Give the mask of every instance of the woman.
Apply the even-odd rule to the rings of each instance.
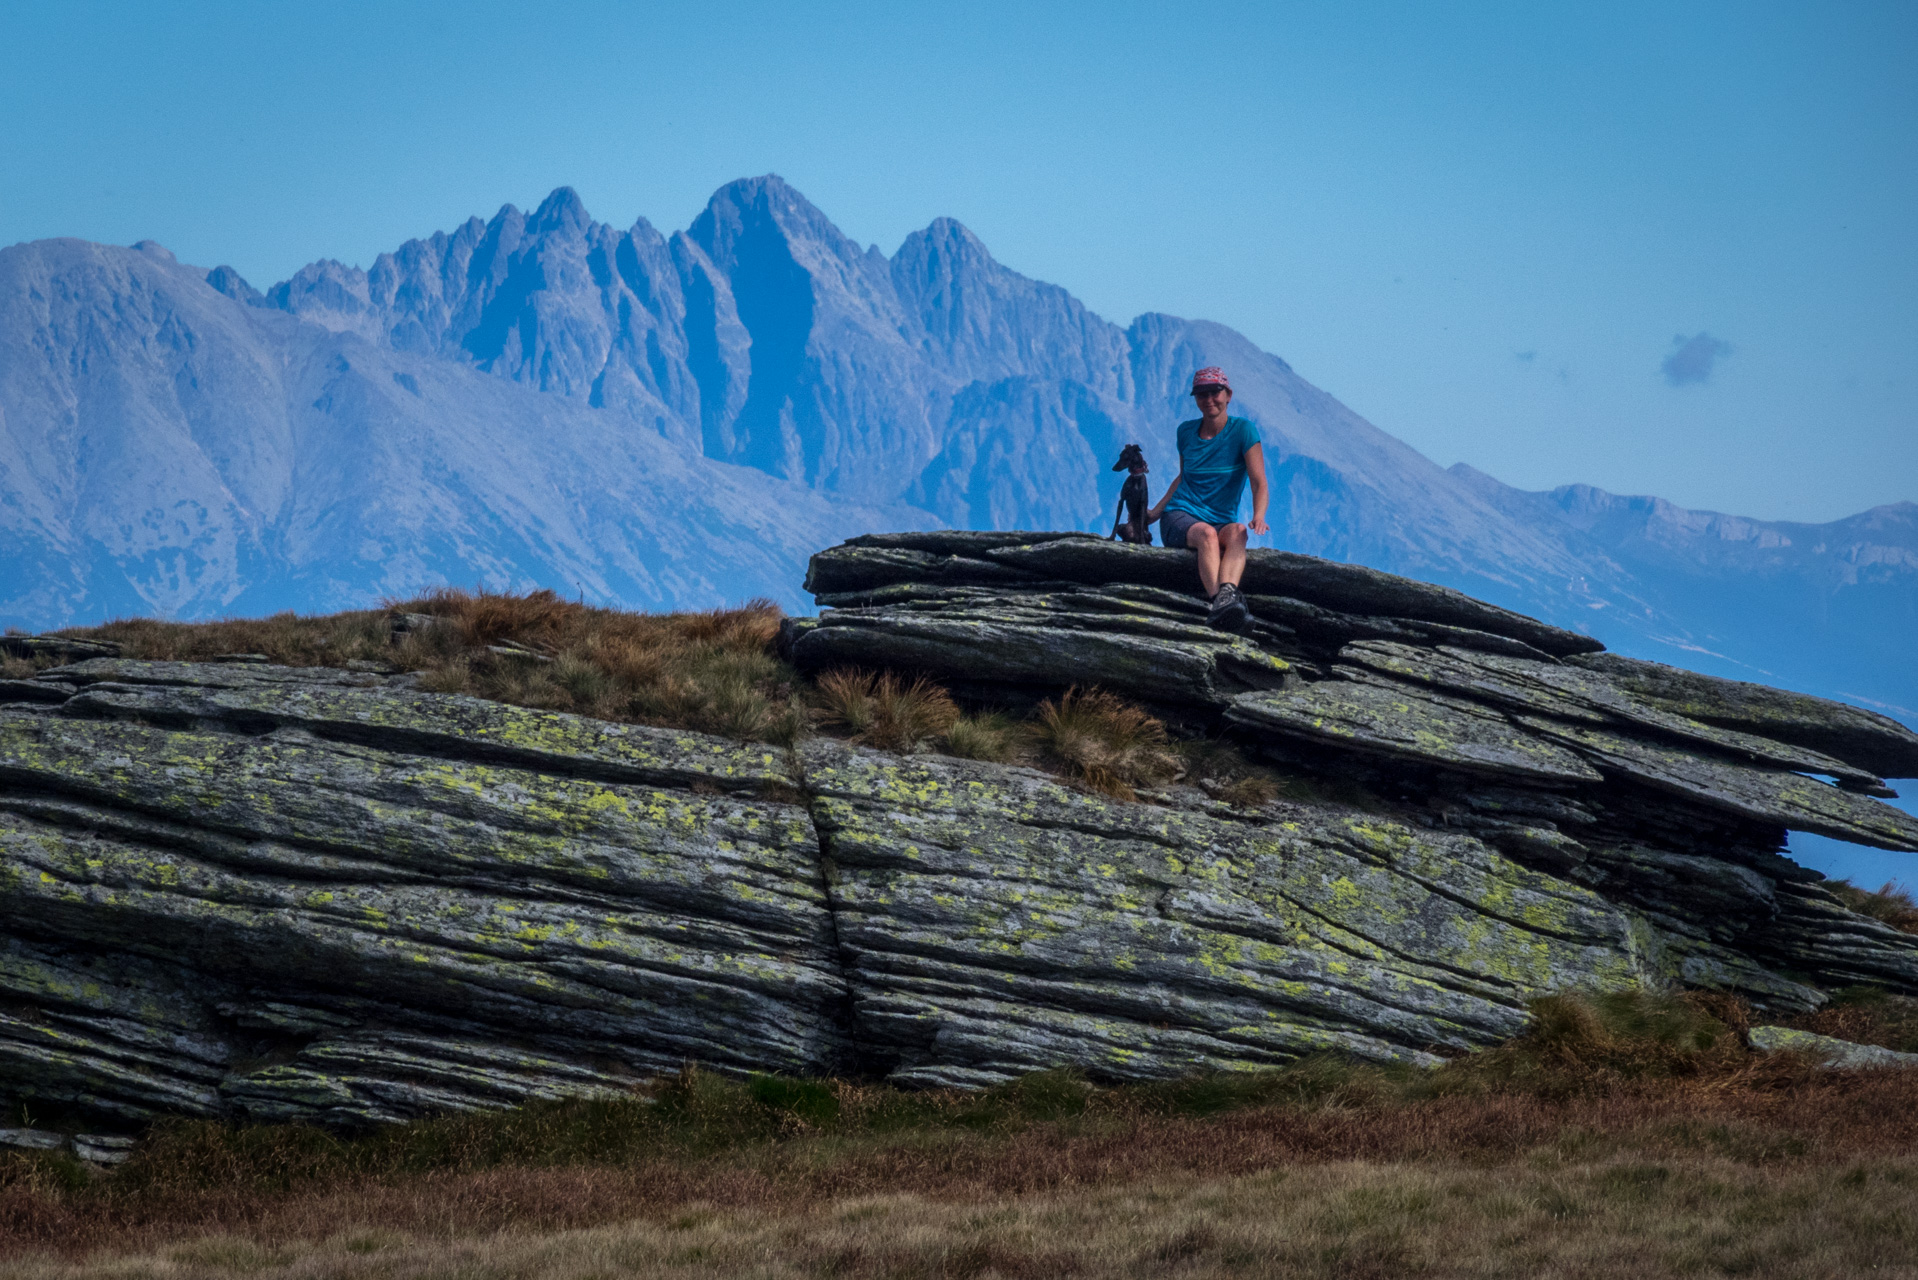
[[[1251,618],[1238,586],[1244,570],[1248,533],[1266,534],[1268,493],[1259,429],[1247,419],[1227,416],[1232,393],[1224,371],[1215,366],[1201,369],[1194,376],[1192,392],[1202,417],[1179,425],[1177,436],[1181,472],[1146,519],[1159,521],[1163,545],[1195,551],[1199,576],[1209,602],[1208,623],[1215,628],[1237,631]],[[1246,480],[1251,480],[1254,510],[1249,526],[1236,520]]]

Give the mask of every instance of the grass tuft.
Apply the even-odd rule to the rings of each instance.
[[[1661,994],[1638,991],[1599,993],[1565,993],[1538,998],[1531,1003],[1532,1024],[1523,1034],[1504,1044],[1448,1063],[1435,1083],[1442,1089],[1517,1091],[1552,1097],[1598,1094],[1641,1082],[1696,1079],[1754,1070],[1765,1062],[1754,1058],[1726,1017],[1742,1018],[1742,1006],[1707,993]],[[1782,1060],[1778,1065],[1789,1075],[1793,1065]]]
[[[896,673],[844,668],[824,672],[817,681],[817,695],[825,721],[847,730],[851,739],[891,751],[907,753],[923,750],[948,733],[960,720],[959,709],[945,689],[919,676],[909,681]]]
[[[1018,761],[1024,755],[1024,746],[1030,736],[1018,722],[1004,712],[988,712],[977,715],[963,715],[946,731],[945,746],[947,753],[959,757],[993,763],[1010,763]]]
[[[1261,774],[1253,774],[1232,780],[1216,789],[1216,798],[1237,808],[1252,809],[1260,808],[1276,800],[1282,793],[1281,785],[1274,778]]]
[[[1866,890],[1847,879],[1828,880],[1823,885],[1848,909],[1877,920],[1905,933],[1918,933],[1918,904],[1910,890],[1895,881],[1888,881],[1877,890]]]
[[[258,619],[230,619],[196,623],[180,623],[147,618],[118,619],[97,627],[69,630],[58,634],[117,643],[125,657],[151,661],[204,661],[235,653],[261,654],[285,666],[344,666],[352,662],[391,663],[392,623],[387,609],[351,611],[329,615],[301,615],[289,611]]]
[[[417,612],[434,616],[454,632],[462,646],[477,648],[509,641],[539,649],[554,649],[595,611],[579,603],[564,600],[551,590],[538,590],[522,595],[437,588],[418,601],[394,607],[404,612]]]
[[[1124,800],[1136,799],[1134,787],[1167,781],[1180,776],[1183,768],[1169,748],[1169,737],[1163,723],[1140,708],[1102,690],[1072,688],[1057,701],[1046,700],[1039,707],[1034,731],[1045,751],[1072,775],[1094,790]]]
[[[1171,749],[1184,766],[1185,777],[1215,799],[1238,808],[1255,810],[1282,798],[1293,801],[1310,802],[1327,798],[1320,788],[1299,777],[1285,775],[1272,768],[1249,761],[1238,746],[1226,739],[1202,738],[1183,739],[1172,744]]]
[[[18,657],[0,652],[0,679],[27,679],[43,669],[43,665],[27,658]]]

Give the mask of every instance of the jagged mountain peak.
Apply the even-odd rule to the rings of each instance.
[[[488,386],[517,383],[513,423],[549,416],[568,432],[651,437],[674,458],[732,462],[844,501],[914,502],[925,519],[1004,527],[1109,528],[1114,449],[1127,440],[1147,447],[1158,494],[1177,469],[1171,433],[1193,410],[1187,394],[1193,368],[1225,364],[1239,393],[1234,408],[1261,423],[1273,480],[1273,522],[1285,546],[1444,582],[1573,626],[1627,627],[1653,645],[1730,655],[1829,691],[1862,690],[1899,706],[1918,703],[1901,641],[1918,622],[1918,504],[1901,503],[1817,527],[1748,520],[1580,488],[1526,495],[1469,468],[1444,470],[1301,378],[1288,364],[1224,325],[1151,312],[1116,327],[1063,289],[1004,266],[975,231],[946,216],[905,237],[893,257],[855,243],[784,179],[770,173],[721,186],[689,229],[665,238],[642,218],[625,231],[593,220],[575,189],[557,187],[529,213],[512,205],[401,245],[365,269],[315,261],[258,298],[233,269],[185,267],[150,240],[128,249],[56,240],[1,251],[0,534],[42,550],[0,558],[14,617],[34,625],[73,618],[60,597],[207,612],[243,590],[243,558],[279,574],[288,549],[246,542],[256,529],[290,528],[287,501],[323,485],[260,454],[297,458],[328,430],[353,433],[403,454],[429,400],[466,424],[496,412]],[[134,451],[163,487],[138,489],[138,511],[85,506],[136,493],[85,479],[109,465],[95,444],[159,439],[227,442],[187,470]],[[489,489],[510,511],[472,536],[495,564],[559,562],[537,549],[561,538],[539,496]],[[696,537],[673,535],[632,569],[651,599],[676,600],[673,584],[715,581]],[[334,376],[326,359],[379,370],[368,350],[392,364],[375,376]],[[367,581],[363,565],[326,568],[333,584]],[[621,519],[650,521],[644,499]]]
[[[1020,286],[1066,293],[1062,288],[1033,281],[999,263],[979,237],[955,219],[942,217],[906,237],[890,261],[893,276],[905,290],[917,294],[935,293],[952,286],[954,282],[991,279],[1003,287],[1011,281],[1020,281]]]
[[[1098,316],[1062,287],[1027,277],[998,261],[979,237],[956,219],[943,217],[905,238],[889,265],[889,276],[905,308],[914,313],[922,332],[922,345],[931,357],[971,377],[1031,378],[1081,383],[1096,395],[1131,401],[1135,390],[1123,331]]]
[[[217,291],[236,300],[253,305],[259,305],[264,302],[264,295],[254,288],[231,265],[221,265],[206,274],[206,283]]]
[[[594,223],[576,189],[562,185],[549,194],[528,220],[528,229],[542,232],[561,229],[579,234]]]
[[[729,207],[753,207],[802,209],[823,219],[823,214],[801,193],[778,174],[768,173],[753,177],[744,177],[727,182],[715,190],[706,206],[708,211]]]
[[[871,270],[867,251],[848,237],[825,214],[779,176],[772,174],[732,181],[719,188],[685,234],[725,270],[742,261],[789,259],[814,273],[836,268],[839,273],[857,275]]]
[[[979,237],[957,219],[945,216],[937,217],[923,229],[909,234],[899,251],[904,253],[906,245],[921,243],[933,250],[968,257],[975,255],[990,259],[991,255]]]

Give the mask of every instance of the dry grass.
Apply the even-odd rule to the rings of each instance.
[[[197,662],[254,654],[280,664],[415,673],[420,689],[470,695],[522,706],[789,744],[814,726],[893,752],[939,751],[984,762],[1041,764],[1106,795],[1136,800],[1136,789],[1193,773],[1212,795],[1251,809],[1282,796],[1304,800],[1319,798],[1310,785],[1249,762],[1222,742],[1173,743],[1161,721],[1107,691],[1071,689],[1024,722],[999,711],[964,715],[945,689],[923,677],[852,669],[828,671],[809,687],[773,653],[782,614],[764,600],[737,609],[654,615],[585,606],[544,590],[520,595],[446,589],[372,610],[191,623],[128,618],[59,634],[116,643],[128,659]],[[57,659],[0,657],[0,678],[29,676]]]
[[[1831,892],[1850,910],[1871,917],[1905,933],[1918,933],[1918,902],[1905,887],[1894,881],[1889,881],[1875,891],[1865,889],[1846,879],[1825,881],[1824,887]]]
[[[16,1195],[0,1199],[0,1223],[16,1275],[67,1274],[85,1252],[89,1273],[227,1274],[585,1274],[610,1264],[595,1242],[630,1242],[615,1271],[659,1275],[1045,1275],[1191,1274],[1434,1275],[1656,1274],[1846,1275],[1845,1268],[1918,1262],[1918,1158],[1912,1157],[1914,1085],[1905,1074],[1817,1074],[1770,1090],[1681,1087],[1601,1098],[1442,1097],[1385,1106],[1335,1099],[1243,1109],[1216,1116],[1102,1113],[974,1132],[900,1133],[851,1145],[806,1131],[728,1156],[345,1178],[275,1195],[181,1194],[146,1205],[95,1206],[87,1217],[34,1223]]]
[[[0,1273],[20,1277],[364,1277],[421,1276],[524,1280],[579,1276],[817,1278],[1045,1278],[1286,1276],[1378,1280],[1388,1277],[1713,1276],[1816,1278],[1918,1274],[1918,1162],[1907,1156],[1857,1160],[1836,1168],[1767,1168],[1729,1159],[1696,1155],[1498,1164],[1448,1162],[1426,1165],[1345,1161],[1223,1177],[1185,1174],[958,1203],[890,1190],[836,1199],[805,1209],[703,1203],[590,1229],[525,1230],[502,1220],[469,1233],[349,1227],[313,1243],[263,1242],[245,1235],[210,1235],[141,1253],[69,1263],[50,1258],[20,1259]],[[602,1187],[587,1180],[566,1190],[590,1200]]]
[[[1712,1081],[1715,1088],[1743,1087],[1756,1080],[1795,1079],[1803,1066],[1792,1059],[1753,1055],[1742,1038],[1750,1023],[1750,1010],[1738,999],[1701,992],[1659,999],[1634,990],[1594,995],[1554,995],[1532,1001],[1532,1026],[1509,1043],[1451,1062],[1440,1076],[1449,1078],[1449,1088],[1463,1092],[1518,1093],[1545,1098],[1625,1093],[1651,1082]]]
[[[1873,1237],[1863,1206],[1905,1214],[1918,1181],[1918,1072],[1828,1072],[1789,1055],[1750,1055],[1705,999],[1563,998],[1541,1005],[1535,1030],[1505,1047],[1427,1072],[1311,1060],[1292,1068],[1105,1089],[1069,1073],[1044,1073],[988,1092],[907,1092],[840,1081],[728,1080],[694,1071],[661,1084],[649,1100],[574,1102],[397,1126],[349,1140],[308,1128],[172,1124],[153,1134],[117,1173],[93,1176],[69,1161],[13,1156],[0,1161],[0,1251],[20,1274],[57,1274],[64,1263],[31,1255],[134,1254],[113,1266],[356,1275],[353,1239],[409,1275],[449,1240],[473,1275],[589,1265],[590,1257],[537,1235],[605,1229],[647,1242],[696,1222],[719,1232],[701,1256],[633,1257],[659,1275],[723,1273],[751,1248],[769,1274],[986,1274],[991,1266],[1070,1266],[1091,1274],[1127,1274],[1144,1249],[1192,1235],[1183,1261],[1238,1275],[1281,1264],[1333,1275],[1356,1255],[1325,1252],[1342,1230],[1391,1242],[1401,1274],[1499,1274],[1522,1238],[1535,1266],[1620,1254],[1656,1270],[1738,1257],[1751,1274],[1811,1274],[1767,1267],[1909,1258],[1918,1229]],[[1251,1228],[1194,1220],[1191,1203],[1231,1198],[1296,1174],[1284,1204],[1262,1202],[1275,1232],[1213,1255],[1212,1245]],[[1044,1260],[979,1224],[1018,1221],[1033,1206],[1071,1226]],[[885,1228],[851,1239],[813,1228],[872,1196],[900,1206]],[[1764,1248],[1713,1252],[1727,1222],[1752,1226]],[[1438,1183],[1471,1188],[1436,1219],[1420,1206]],[[1128,1218],[1094,1206],[1165,1196],[1159,1207]],[[1372,1188],[1350,1203],[1307,1188]],[[1285,1239],[1318,1241],[1305,1253],[1272,1253]],[[1676,1253],[1630,1254],[1643,1236]]]
[[[805,717],[794,696],[797,678],[771,651],[782,617],[776,606],[762,600],[737,609],[656,615],[597,608],[561,599],[550,590],[517,595],[444,589],[378,610],[309,617],[288,613],[264,619],[185,624],[133,618],[65,634],[119,643],[126,657],[148,660],[204,660],[237,653],[259,654],[287,666],[353,666],[417,672],[422,689],[469,694],[522,706],[567,711],[613,720],[698,730],[746,740],[789,742],[802,730]],[[410,614],[420,625],[394,630]]]
[[[1272,768],[1251,762],[1230,740],[1214,738],[1191,738],[1172,743],[1171,750],[1183,764],[1186,779],[1214,798],[1239,808],[1258,809],[1280,798],[1305,802],[1326,799],[1321,789],[1295,776],[1287,776]]]
[[[390,666],[394,661],[389,610],[375,609],[324,615],[303,615],[287,612],[260,619],[232,619],[198,623],[180,623],[141,618],[115,620],[97,627],[73,629],[57,634],[119,644],[126,657],[155,661],[202,661],[235,654],[258,654],[290,666],[343,666],[358,661]],[[423,601],[394,606],[403,609],[422,609]]]
[[[1092,789],[1124,800],[1136,799],[1134,788],[1178,778],[1183,768],[1171,749],[1165,725],[1142,709],[1104,691],[1073,688],[1057,700],[1040,704],[1033,730],[1046,755]]]
[[[909,680],[895,673],[845,668],[824,672],[818,677],[815,694],[825,721],[846,731],[854,740],[899,753],[922,751],[941,738],[961,719],[959,709],[945,689],[919,676]]]

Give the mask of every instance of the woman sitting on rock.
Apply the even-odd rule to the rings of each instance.
[[[1168,547],[1194,550],[1200,581],[1210,602],[1207,623],[1216,628],[1235,631],[1246,625],[1250,616],[1238,586],[1245,565],[1248,532],[1266,534],[1268,493],[1259,429],[1247,419],[1226,415],[1233,394],[1222,368],[1203,368],[1194,375],[1192,393],[1202,417],[1182,423],[1176,432],[1181,472],[1146,519],[1159,520],[1163,544]],[[1252,486],[1253,512],[1249,526],[1236,520],[1247,478]]]

